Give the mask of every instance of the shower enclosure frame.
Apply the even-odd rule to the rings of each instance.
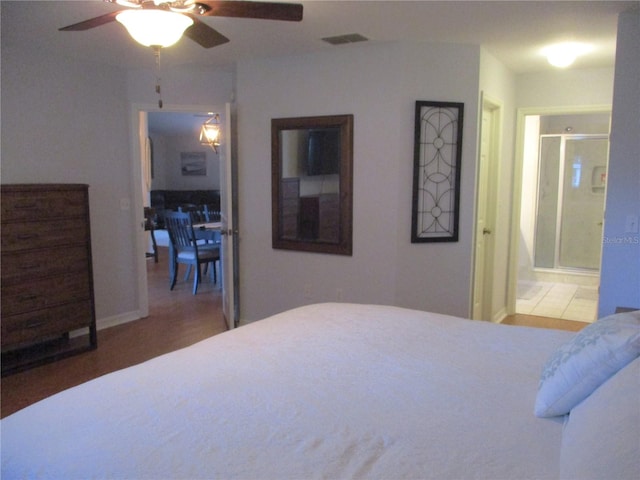
[[[534,249],[533,267],[535,271],[599,274],[600,268],[580,267],[563,265],[561,259],[562,240],[566,176],[566,145],[568,140],[605,140],[607,144],[607,157],[604,165],[606,174],[608,166],[608,144],[610,138],[609,134],[554,133],[550,134],[540,134],[538,141],[538,162],[536,186],[536,201],[533,245]],[[542,176],[542,157],[544,153],[543,141],[549,138],[559,138],[560,142],[558,163],[557,196],[555,203],[555,214],[553,266],[538,266],[538,223],[540,216],[540,195]],[[606,182],[602,187],[603,209],[604,211],[604,203]],[[602,227],[602,221],[598,224]]]

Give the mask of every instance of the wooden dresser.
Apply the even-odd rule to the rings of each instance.
[[[1,321],[2,376],[97,347],[90,236],[88,186],[75,184],[1,185]]]

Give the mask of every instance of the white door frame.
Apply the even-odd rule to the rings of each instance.
[[[136,249],[136,261],[138,301],[138,318],[146,318],[149,314],[149,306],[146,261],[145,253],[148,247],[144,227],[143,193],[142,189],[143,175],[142,167],[145,149],[140,147],[145,144],[148,133],[147,114],[151,112],[190,113],[200,113],[212,111],[224,111],[224,105],[164,105],[161,110],[157,104],[135,104],[131,106],[130,118],[131,132],[131,170],[132,180],[131,205],[134,210]]]
[[[523,169],[525,134],[525,120],[527,116],[534,115],[542,116],[599,113],[611,113],[613,106],[605,104],[597,105],[573,106],[536,107],[521,108],[517,109],[516,128],[516,139],[514,165],[510,246],[509,265],[509,276],[507,297],[508,301],[508,314],[515,314],[518,276],[518,265],[520,241],[520,225],[522,205]]]

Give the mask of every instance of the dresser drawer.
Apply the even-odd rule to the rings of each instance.
[[[33,280],[27,283],[11,285],[10,286],[2,285],[2,303],[0,309],[2,317],[65,304],[89,299],[91,290],[88,276],[86,272],[78,272],[78,273],[44,279]]]
[[[72,219],[67,220],[2,224],[1,246],[3,253],[65,245],[75,245],[86,243],[89,236],[89,228],[88,224]]]
[[[1,320],[1,342],[3,347],[29,343],[35,343],[47,337],[54,335],[60,335],[70,331],[92,325],[92,312],[91,301],[87,300],[79,303],[65,305],[44,310],[40,310],[18,315],[3,316]]]
[[[54,190],[30,191],[27,195],[22,191],[5,188],[2,189],[1,214],[2,222],[44,220],[69,217],[82,217],[88,214],[88,207],[86,189],[80,188],[76,190],[58,191]]]
[[[1,274],[2,286],[25,282],[36,278],[67,274],[75,272],[86,272],[89,259],[89,252],[87,246],[58,247],[41,250],[34,252],[28,251],[2,254],[1,261]]]

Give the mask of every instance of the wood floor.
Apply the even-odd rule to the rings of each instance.
[[[509,325],[530,326],[532,327],[556,329],[572,331],[578,331],[590,324],[589,323],[570,320],[558,319],[522,314],[514,314],[506,317],[501,323]]]
[[[169,290],[167,260],[167,251],[160,247],[160,263],[147,262],[148,270],[150,314],[147,318],[99,331],[97,350],[82,354],[2,378],[0,382],[1,396],[1,418],[33,403],[61,391],[110,372],[136,364],[157,356],[192,344],[226,330],[221,305],[221,293],[217,285],[208,280],[201,284],[195,297],[191,292],[192,281],[184,282],[181,277],[173,292]],[[506,324],[562,329],[576,331],[588,324],[577,322],[524,315],[514,315],[504,320]]]

